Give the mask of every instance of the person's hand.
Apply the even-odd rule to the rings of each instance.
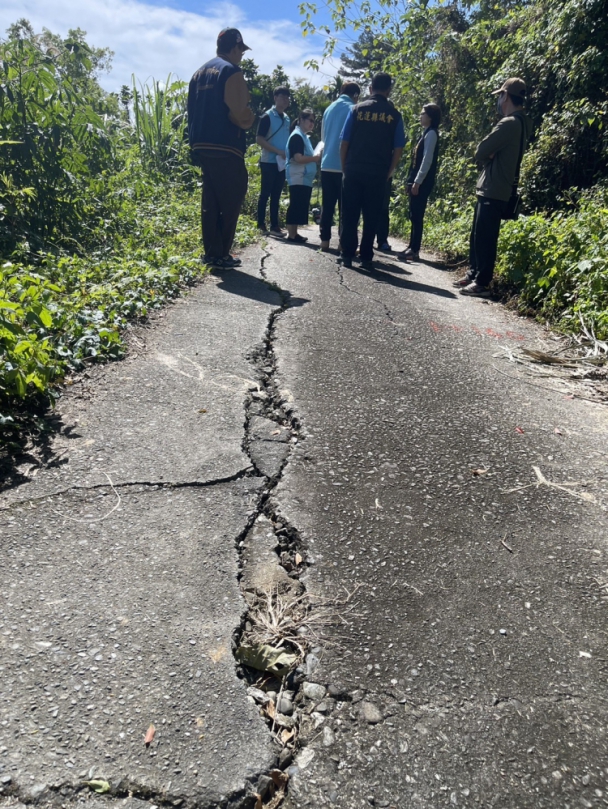
[[[284,150],[278,150],[276,153],[277,155],[283,159],[286,159],[286,154]]]
[[[313,156],[314,158],[314,162],[316,163],[320,163],[322,158],[322,154],[320,153],[318,154]]]
[[[415,182],[414,182],[411,187],[411,194],[414,196],[418,195],[420,186],[421,185]]]

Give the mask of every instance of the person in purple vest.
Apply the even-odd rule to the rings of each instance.
[[[241,207],[247,191],[248,176],[244,160],[246,146],[245,131],[253,125],[255,117],[249,105],[249,92],[239,65],[248,46],[244,42],[241,34],[236,28],[224,28],[217,38],[217,55],[197,70],[190,81],[188,99],[188,133],[193,163],[202,168],[203,180],[201,214],[205,263],[215,268],[232,268],[241,262],[230,255]]]

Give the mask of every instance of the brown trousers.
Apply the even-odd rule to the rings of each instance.
[[[213,154],[207,153],[201,156],[203,179],[201,210],[202,233],[205,254],[206,258],[222,258],[229,255],[233,243],[240,212],[248,188],[248,176],[244,160],[236,155],[228,154]]]

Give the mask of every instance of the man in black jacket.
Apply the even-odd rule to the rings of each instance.
[[[244,157],[246,145],[244,131],[253,125],[255,117],[249,106],[249,92],[239,65],[247,48],[238,29],[226,28],[221,31],[217,40],[217,56],[206,63],[195,73],[190,82],[188,100],[188,130],[193,162],[202,167],[203,179],[201,213],[205,263],[218,268],[230,268],[241,262],[230,255],[241,207],[247,190],[248,178]]]
[[[370,98],[354,106],[347,117],[341,136],[340,152],[343,174],[342,207],[343,226],[341,236],[341,264],[350,268],[357,249],[359,217],[363,214],[363,230],[360,247],[361,266],[366,269],[373,269],[373,244],[388,179],[393,176],[405,146],[405,136],[402,116],[388,99],[392,85],[392,78],[387,73],[378,73],[373,77]]]

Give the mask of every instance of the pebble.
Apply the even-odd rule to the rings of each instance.
[[[308,676],[311,676],[318,667],[320,662],[318,657],[314,654],[310,653],[306,656],[305,662],[306,666],[306,672]]]
[[[271,698],[267,693],[253,686],[247,687],[247,695],[253,698],[257,702],[263,705],[267,704]]]
[[[373,703],[367,702],[362,702],[362,714],[365,721],[369,724],[377,724],[383,721],[383,716],[379,709]]]
[[[499,631],[501,635],[507,635],[507,630],[503,628],[502,627]]]
[[[302,689],[304,694],[307,698],[312,700],[319,701],[323,699],[325,695],[326,691],[325,687],[319,684],[312,683],[308,682],[304,682]]]
[[[329,696],[337,700],[344,701],[348,700],[350,696],[347,690],[342,686],[335,684],[330,684],[327,690],[328,696]]]
[[[279,768],[284,769],[290,765],[293,760],[293,752],[286,748],[283,748],[279,756]]]
[[[290,716],[293,714],[294,708],[293,704],[290,698],[284,695],[278,700],[277,707],[278,711],[283,714]]]
[[[35,799],[39,797],[47,788],[47,783],[35,783],[28,791],[28,795],[31,799]]]
[[[333,730],[329,726],[325,726],[323,730],[323,745],[326,747],[332,746],[335,742],[335,736]]]

